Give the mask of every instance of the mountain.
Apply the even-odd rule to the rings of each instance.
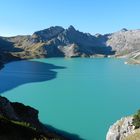
[[[6,37],[0,37],[0,47],[1,59],[4,59],[4,61],[9,61],[12,59],[27,59],[31,58],[50,57],[88,57],[101,56],[105,57],[108,56],[130,56],[135,53],[139,51],[140,51],[140,30],[128,30],[124,28],[121,30],[117,32],[103,35],[100,34],[92,35],[88,33],[84,33],[77,30],[72,26],[71,26],[67,29],[63,29],[65,28],[58,26],[54,26],[56,27],[51,27],[47,29],[35,32],[31,35],[24,36]]]
[[[134,52],[138,50],[140,50],[140,30],[124,30],[124,29],[120,31],[112,34],[108,36],[108,39],[106,44],[110,46],[111,46],[112,49],[116,51],[116,54],[121,55],[129,54],[130,53]]]

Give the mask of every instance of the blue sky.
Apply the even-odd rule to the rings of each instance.
[[[89,32],[93,34],[98,33],[102,33],[102,34],[116,31],[122,29],[120,28],[136,29],[140,28],[140,0],[0,0],[0,36],[9,36],[21,34],[31,34],[35,31],[47,28],[51,26],[57,25],[62,26],[66,28],[70,25],[72,25],[79,30],[85,32]]]

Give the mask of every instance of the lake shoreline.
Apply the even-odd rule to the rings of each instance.
[[[102,66],[103,66],[102,63],[99,63],[105,60],[106,63],[105,64],[106,66],[110,66],[111,63],[109,62],[108,64],[108,61],[111,61],[113,65],[117,65],[118,63],[118,61],[121,61],[121,65],[122,64],[125,62],[122,60],[117,60],[116,58],[112,58],[112,61],[111,58],[104,58],[104,60],[101,58],[98,59],[94,58],[96,59],[92,58],[87,59],[83,60],[85,59],[83,58],[81,58],[80,61],[80,63],[82,59],[82,63],[84,60],[85,62],[85,63],[83,64],[89,64],[88,63],[86,63],[87,60],[89,60],[87,61],[92,63],[89,63],[90,64],[93,64],[94,65],[94,62],[98,63],[97,64],[97,68],[96,66],[97,70],[99,65]],[[71,66],[76,65],[76,62],[78,62],[77,60],[79,59],[75,58],[76,61],[74,61],[74,64],[73,61],[73,60],[72,58],[69,62],[72,64]],[[47,60],[46,63],[51,63],[52,65],[54,61],[49,61],[51,60],[45,59]],[[12,62],[18,61],[22,61],[20,60],[12,60],[6,63],[5,64]],[[99,79],[103,79],[102,78],[104,75],[100,76],[101,75],[98,75],[98,73],[96,74],[100,77]],[[66,60],[65,59],[65,63],[68,64],[68,61]],[[31,59],[24,59],[25,61],[28,60],[27,61]],[[64,66],[63,63],[58,63],[61,64],[63,65],[61,66]],[[130,66],[125,66],[124,64],[124,67],[128,67]],[[107,70],[105,73],[109,73]],[[44,63],[44,58],[42,62]],[[100,69],[104,68],[106,67],[103,67]],[[63,59],[65,58],[60,57]],[[93,70],[96,68],[94,66],[94,69]],[[100,74],[102,73],[100,72],[99,72]],[[57,62],[56,65],[58,64]],[[89,70],[88,72],[90,73]],[[29,103],[24,103],[27,104]],[[92,83],[91,81],[90,83]],[[64,128],[63,130],[65,130]],[[56,59],[57,61],[57,58]],[[40,63],[40,60],[39,61]],[[111,72],[112,74],[112,71]],[[77,79],[78,81],[78,78]],[[83,86],[84,88],[84,85]],[[93,63],[92,62],[93,61]]]
[[[96,55],[98,54],[94,55],[93,55],[89,57],[43,57],[45,56],[36,57],[26,58],[25,56],[25,58],[13,56],[14,55],[9,54],[7,55],[6,53],[6,57],[3,58],[3,56],[0,56],[0,71],[3,67],[4,69],[5,64],[16,61],[29,60],[33,59],[37,59],[46,58],[44,59],[53,58],[91,58],[92,59],[97,58],[101,59],[99,58],[115,58],[119,59],[126,58],[126,56],[122,56],[108,55],[109,56],[103,55]]]

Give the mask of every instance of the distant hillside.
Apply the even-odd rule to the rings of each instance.
[[[33,35],[22,36],[8,37],[0,37],[0,48],[1,56],[2,56],[6,57],[3,59],[7,60],[9,58],[9,54],[11,55],[10,60],[13,56],[13,59],[26,59],[30,58],[51,57],[87,57],[102,56],[104,57],[112,55],[115,56],[131,56],[131,54],[140,51],[140,30],[131,30],[123,29],[117,32],[109,34],[102,35],[100,34],[92,35],[88,33],[84,33],[77,30],[72,26],[71,26],[67,29],[63,29],[65,28],[58,26],[54,26],[56,27],[51,27],[47,29],[39,31],[33,33]]]

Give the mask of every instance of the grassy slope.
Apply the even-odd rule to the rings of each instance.
[[[37,131],[36,128],[32,127],[29,123],[16,121],[10,120],[2,116],[0,116],[0,139],[3,140],[64,140],[66,139],[52,132],[50,132],[47,134]]]

